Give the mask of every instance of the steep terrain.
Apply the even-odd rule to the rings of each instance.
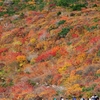
[[[23,0],[19,1],[12,6],[8,2],[4,3],[4,0],[0,0],[0,41],[0,100],[32,100],[37,94],[45,99],[43,100],[49,99],[47,100],[52,100],[53,97],[64,96],[69,98],[74,95],[77,97],[83,96],[86,97],[90,97],[94,93],[100,96],[100,1],[98,0],[93,2],[89,1],[87,6],[77,10],[77,9],[72,6],[71,5],[72,9],[59,6],[54,5],[56,4],[50,3],[52,4],[42,2],[42,6],[35,4],[35,1],[28,2]]]

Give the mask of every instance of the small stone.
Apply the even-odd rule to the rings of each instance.
[[[4,18],[0,18],[0,21],[4,20]]]
[[[16,20],[19,19],[20,15],[13,15],[11,18],[12,20]]]
[[[4,5],[9,5],[13,4],[13,0],[5,0],[4,3]]]

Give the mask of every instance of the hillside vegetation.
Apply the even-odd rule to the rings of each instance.
[[[94,92],[100,97],[100,0],[0,0],[0,100],[31,100],[38,95],[44,98],[44,100],[52,100],[53,97],[57,97],[62,96],[70,98],[74,95],[78,98],[82,96],[86,97],[90,97]]]

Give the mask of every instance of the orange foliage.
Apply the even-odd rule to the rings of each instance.
[[[100,69],[98,70],[97,70],[96,74],[100,74]]]
[[[63,16],[59,19],[62,20],[68,20],[68,17],[67,16]]]
[[[45,90],[39,95],[42,96],[49,98],[55,95],[56,93],[57,92],[53,89],[49,87],[47,88],[43,89]]]
[[[73,95],[78,96],[80,95],[80,92],[82,92],[82,89],[79,84],[74,84],[74,85],[70,87],[67,89],[67,93],[65,94],[69,95]]]
[[[19,61],[20,66],[23,66],[26,62],[27,61],[25,56],[24,55],[20,55],[16,57],[17,61],[18,63]]]
[[[34,31],[33,30],[29,30],[31,31],[29,32],[27,37],[29,38],[33,36],[34,36]]]

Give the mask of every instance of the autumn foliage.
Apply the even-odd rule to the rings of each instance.
[[[17,0],[13,0],[13,2],[4,2],[4,0],[0,0],[0,99],[5,100],[33,100],[37,95],[42,96],[44,100],[46,99],[51,100],[54,98],[52,97],[61,96],[69,97],[73,95],[77,97],[84,96],[89,97],[92,93],[96,93],[100,96],[100,6],[100,1],[98,0],[91,1],[91,0],[84,4],[84,0],[74,4],[70,2],[74,0],[70,0],[67,2],[63,3],[63,0],[59,0],[59,2],[56,0]]]

